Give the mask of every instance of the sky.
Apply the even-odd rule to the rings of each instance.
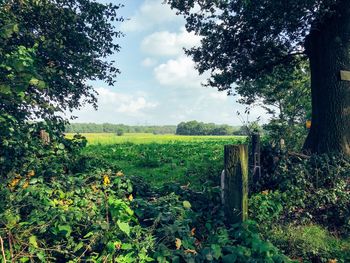
[[[116,61],[116,66],[121,70],[121,74],[117,77],[115,86],[110,87],[105,83],[98,81],[91,83],[98,93],[98,109],[96,112],[89,104],[73,114],[78,117],[72,122],[119,123],[131,125],[175,125],[183,121],[195,120],[220,124],[238,125],[242,124],[237,115],[237,111],[244,112],[246,106],[236,103],[237,97],[227,96],[226,92],[219,92],[215,88],[205,87],[201,85],[206,79],[206,74],[200,76],[195,69],[194,62],[184,54],[183,48],[188,48],[200,44],[200,37],[186,32],[184,18],[175,14],[168,5],[162,4],[163,0],[122,0],[118,2],[125,5],[120,11],[120,15],[128,19],[124,22],[115,24],[116,28],[124,33],[125,37],[116,40],[121,46],[121,51],[113,55],[110,59]],[[249,119],[253,121],[261,115],[263,122],[266,117],[262,109],[254,108],[251,112]],[[110,2],[107,0],[97,0],[106,3]]]

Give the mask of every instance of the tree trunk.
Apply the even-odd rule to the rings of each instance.
[[[304,145],[304,150],[314,153],[342,153],[350,156],[350,81],[341,80],[340,75],[340,70],[346,70],[350,71],[350,0],[343,0],[338,2],[333,15],[324,19],[321,24],[317,24],[311,31],[306,40],[306,51],[309,58],[311,71],[312,111],[312,125],[308,136]]]

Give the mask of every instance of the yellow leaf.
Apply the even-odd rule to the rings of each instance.
[[[22,189],[26,189],[29,185],[29,182],[30,181],[26,180],[22,187],[24,188]]]
[[[98,192],[98,190],[96,186],[97,185],[92,185],[91,187],[93,190],[93,192]]]
[[[34,170],[30,170],[29,172],[28,170],[27,176],[29,177],[33,177],[35,175],[35,171]]]
[[[182,243],[181,239],[177,238],[176,237],[175,244],[176,248],[178,251],[181,247]]]
[[[129,201],[133,201],[133,199],[134,199],[132,194],[130,194],[128,198]]]
[[[9,187],[13,187],[17,186],[17,185],[21,179],[21,177],[19,176],[17,177],[15,177],[8,185]]]
[[[103,182],[104,185],[106,186],[110,184],[110,179],[108,175],[104,175]]]

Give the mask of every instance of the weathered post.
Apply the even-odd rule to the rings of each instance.
[[[226,219],[228,224],[240,223],[247,219],[248,215],[248,149],[247,145],[225,145],[224,150],[224,163],[225,167],[224,186],[224,208]]]
[[[40,132],[39,136],[43,144],[48,145],[50,142],[50,137],[49,133],[48,133],[44,130],[40,130]]]
[[[251,141],[252,139],[252,156],[251,154],[253,161],[253,181],[255,182],[259,180],[261,176],[261,155],[260,138],[260,134],[258,133],[253,133],[252,136]]]

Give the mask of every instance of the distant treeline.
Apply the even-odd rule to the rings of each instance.
[[[223,125],[219,125],[212,123],[206,123],[195,121],[190,121],[188,122],[182,122],[176,126],[177,125],[151,126],[133,126],[121,124],[115,124],[105,123],[101,124],[91,123],[71,123],[65,127],[65,132],[70,133],[115,133],[119,135],[126,133],[142,133],[165,134],[190,135],[247,135],[243,127],[235,126]]]
[[[165,134],[175,134],[176,130],[176,125],[152,126],[132,126],[121,124],[114,124],[106,123],[102,124],[90,123],[71,123],[64,128],[67,133],[115,133],[119,134],[128,133],[142,133]]]
[[[219,125],[212,123],[206,123],[194,121],[191,121],[187,122],[182,122],[178,124],[176,130],[176,134],[181,135],[231,135],[238,134],[240,130],[240,127],[235,127],[227,125]]]

